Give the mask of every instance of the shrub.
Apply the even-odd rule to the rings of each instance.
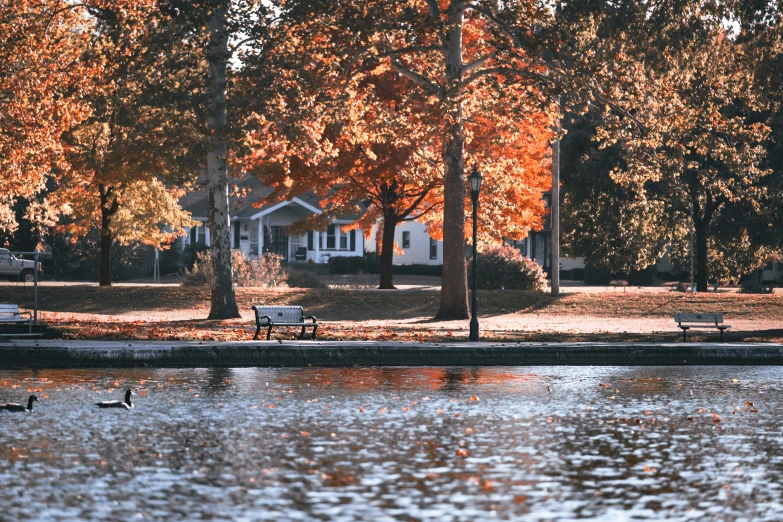
[[[377,252],[371,251],[366,251],[364,254],[364,259],[365,263],[366,271],[371,274],[380,274],[380,257]]]
[[[212,272],[210,256],[210,252],[207,251],[195,253],[195,259],[191,269],[185,268],[182,279],[182,286],[208,286],[212,279]]]
[[[241,287],[272,287],[281,286],[286,283],[287,274],[281,267],[282,256],[268,253],[262,256],[245,257],[244,253],[238,250],[232,250],[232,264],[234,268],[234,282]]]
[[[443,269],[442,265],[414,264],[403,264],[393,266],[393,275],[414,275],[427,276],[442,277],[442,273]]]
[[[393,275],[418,275],[442,277],[442,265],[414,264],[402,264],[393,266]],[[371,274],[380,274],[380,258],[376,252],[369,251],[364,253],[365,272]]]
[[[281,265],[281,256],[270,254],[259,257],[246,258],[243,252],[238,250],[231,251],[234,284],[241,287],[263,287],[282,286],[286,280],[286,274]],[[196,260],[191,270],[185,270],[182,282],[183,286],[207,286],[212,282],[211,253],[207,251],[196,254]]]
[[[477,284],[478,288],[490,290],[498,289],[515,290],[545,290],[547,285],[545,275],[541,266],[533,260],[522,256],[518,250],[508,245],[494,245],[483,248],[478,255],[478,270]]]
[[[363,256],[353,256],[349,257],[348,256],[350,273],[352,274],[367,273],[366,263]]]
[[[289,269],[287,273],[287,281],[286,279],[287,286],[294,288],[324,288],[325,286],[316,275],[311,272],[308,272],[299,270]]]
[[[203,242],[199,242],[197,243],[191,243],[186,246],[183,252],[182,258],[182,262],[185,269],[188,270],[192,269],[195,265],[199,258],[199,255],[209,251],[209,247]]]
[[[568,270],[561,270],[560,274],[561,280],[566,280],[583,281],[585,277],[585,270],[582,268],[575,268]]]
[[[330,274],[356,274],[366,271],[366,265],[363,256],[332,256],[328,262]]]

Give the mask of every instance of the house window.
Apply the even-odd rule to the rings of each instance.
[[[319,249],[323,249],[323,233],[318,232],[318,245]]]
[[[198,227],[198,240],[197,242],[201,244],[206,244],[206,228],[203,224],[199,226]]]
[[[402,234],[402,248],[406,249],[411,247],[410,246],[410,232],[408,231],[403,231]]]
[[[312,231],[308,231],[307,240],[307,246],[308,250],[313,251],[314,249],[314,232]]]
[[[526,238],[522,240],[513,240],[513,247],[520,251],[520,253],[524,256],[528,255],[527,254],[527,238]]]
[[[240,223],[238,222],[234,222],[234,232],[233,236],[234,242],[234,248],[239,250],[240,246]]]
[[[339,225],[330,225],[327,227],[326,238],[326,250],[355,250],[355,231],[351,231],[348,233],[344,232]],[[319,248],[321,245],[319,235]]]
[[[335,225],[328,225],[327,230],[326,249],[336,249],[336,229]]]
[[[432,238],[430,238],[430,256],[429,254],[430,259],[437,259],[438,255],[438,243],[436,239]]]
[[[194,246],[197,242],[197,227],[195,226],[191,228],[190,233],[190,244]]]

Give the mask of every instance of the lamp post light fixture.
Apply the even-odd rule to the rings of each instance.
[[[472,299],[469,341],[474,342],[479,341],[479,326],[477,316],[477,216],[478,200],[482,181],[482,177],[476,164],[474,164],[472,171],[468,178],[470,189],[472,203],[473,223],[473,250],[472,273]]]

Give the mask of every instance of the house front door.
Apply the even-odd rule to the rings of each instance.
[[[259,224],[258,220],[255,220],[250,223],[249,230],[249,245],[248,250],[250,255],[257,256],[259,253]]]
[[[298,249],[303,246],[303,239],[301,235],[294,235],[290,237],[290,244],[289,259],[294,261]]]
[[[282,256],[283,260],[288,260],[288,237],[285,233],[284,227],[280,226],[271,226],[271,232],[268,227],[265,231],[266,235],[264,243],[264,250]]]

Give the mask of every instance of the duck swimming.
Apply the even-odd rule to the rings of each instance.
[[[0,404],[0,410],[5,410],[13,412],[29,412],[33,410],[33,403],[39,401],[36,395],[31,395],[28,400],[27,408],[22,404],[12,403]]]
[[[131,401],[131,396],[134,396],[135,394],[130,388],[126,392],[124,401],[107,401],[97,402],[96,405],[101,408],[121,408],[130,409],[134,407]]]

